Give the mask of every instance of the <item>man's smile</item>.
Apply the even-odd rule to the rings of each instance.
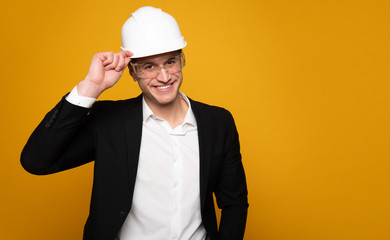
[[[172,87],[174,83],[173,81],[172,83],[164,85],[156,86],[154,86],[155,89],[160,92],[164,92],[170,90]]]

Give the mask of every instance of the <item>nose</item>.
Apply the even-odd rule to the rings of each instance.
[[[157,79],[158,81],[166,83],[167,82],[171,79],[171,74],[168,73],[167,69],[164,68],[164,66],[159,68],[161,69],[160,70],[157,76]]]

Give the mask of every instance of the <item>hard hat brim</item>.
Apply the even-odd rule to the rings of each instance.
[[[183,40],[183,42],[179,44],[176,44],[176,46],[172,46],[164,49],[154,50],[156,49],[149,49],[145,51],[137,51],[130,49],[124,48],[126,47],[121,46],[121,50],[124,51],[129,51],[133,53],[133,56],[131,56],[132,60],[134,58],[138,58],[156,55],[159,54],[165,53],[182,49],[185,47],[186,47],[187,43]]]

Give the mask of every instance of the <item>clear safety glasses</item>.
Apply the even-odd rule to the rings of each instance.
[[[134,63],[130,62],[130,64],[136,76],[140,78],[147,79],[153,78],[157,77],[160,73],[161,69],[165,70],[168,74],[174,74],[182,70],[185,65],[185,57],[183,52],[179,53],[181,54],[175,55],[167,59],[165,63],[161,65],[151,62],[146,62]]]

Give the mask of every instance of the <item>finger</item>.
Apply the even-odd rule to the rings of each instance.
[[[124,58],[125,64],[125,66],[128,66],[129,62],[130,64],[131,58]]]
[[[119,72],[120,71],[121,71],[125,68],[126,68],[125,58],[122,54],[118,54],[119,56],[119,60],[118,64],[115,69],[115,70]]]
[[[125,58],[129,58],[134,55],[132,52],[128,51],[123,51],[121,52],[122,54]]]
[[[112,52],[104,52],[103,55],[104,59],[103,61],[103,65],[106,66],[112,63],[114,59],[114,53]]]
[[[126,67],[128,65],[131,60],[131,56],[135,55],[131,52],[129,51],[123,51],[122,53],[124,57]]]
[[[118,64],[119,60],[119,55],[117,54],[113,54],[112,58],[113,57],[112,63],[111,63],[104,68],[107,70],[112,70],[116,68]]]

